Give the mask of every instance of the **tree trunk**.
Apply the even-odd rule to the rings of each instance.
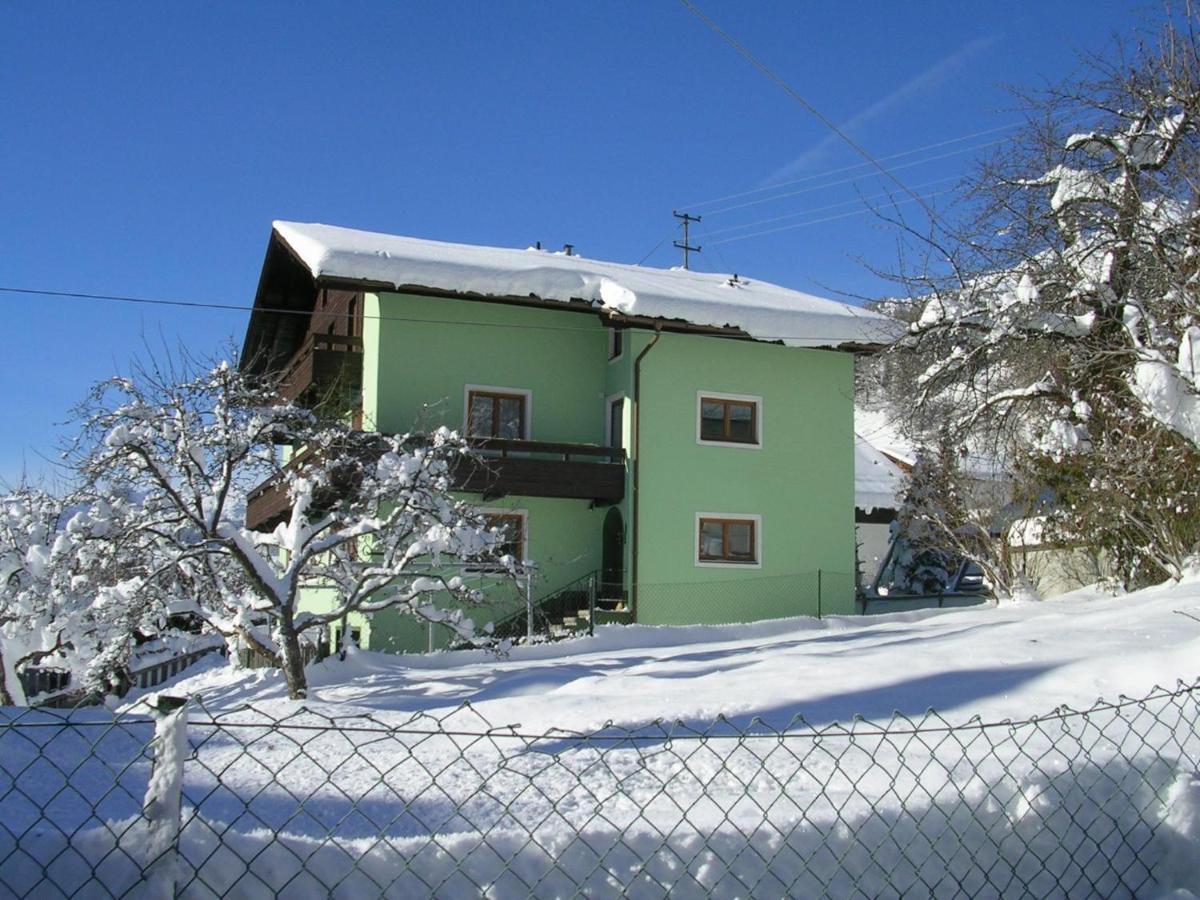
[[[7,706],[11,706],[15,705],[14,700],[8,689],[8,674],[6,668],[5,659],[1,648],[0,651],[0,705]]]
[[[307,684],[303,658],[298,634],[294,626],[291,610],[285,610],[279,620],[277,641],[280,649],[281,665],[288,688],[289,698],[294,699],[307,699]]]

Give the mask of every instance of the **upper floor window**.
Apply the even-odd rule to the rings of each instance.
[[[529,392],[507,391],[503,389],[475,388],[469,386],[467,390],[467,435],[472,437],[497,438],[515,440],[526,439],[528,434],[529,406]]]
[[[698,409],[697,440],[701,443],[712,443],[756,447],[761,445],[761,421],[762,401],[760,397],[706,392],[698,392]]]
[[[620,328],[610,328],[608,331],[608,358],[610,361],[615,360],[621,357],[623,353],[624,337],[624,330]]]
[[[609,399],[607,405],[606,440],[607,446],[620,448],[624,446],[624,395],[618,395]]]

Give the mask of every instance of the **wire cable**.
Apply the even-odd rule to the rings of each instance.
[[[882,192],[877,194],[810,208],[796,212],[728,227],[707,231],[704,236],[709,239],[714,235],[718,235],[808,215],[815,213],[854,205],[860,202],[867,202],[872,200],[887,199],[892,196],[892,192]],[[914,189],[918,189],[960,180],[960,175],[951,175],[911,185]]]
[[[805,99],[802,95],[777,73],[762,62],[732,36],[707,16],[690,0],[679,0],[683,5],[756,68],[770,79],[843,141],[853,149],[881,173],[919,204],[932,221],[937,221],[937,215],[926,202],[886,168],[865,149]]]
[[[710,205],[783,188],[821,178],[855,170],[872,168],[869,163],[857,163],[832,169],[764,187],[752,189],[707,200],[680,205],[676,208],[685,209],[700,208]],[[1011,123],[1006,125],[979,131],[916,148],[879,157],[880,162],[897,159],[971,139],[1019,127],[1024,123]],[[930,157],[927,161],[932,161],[967,152],[975,148],[966,148],[946,154]],[[997,141],[980,145],[985,147],[1005,141]],[[719,211],[702,212],[705,216],[714,214]]]
[[[20,295],[43,296],[67,299],[128,303],[159,306],[241,312],[261,312],[277,315],[290,315],[310,317],[314,314],[305,310],[279,309],[201,301],[139,297],[126,295],[0,286],[0,293],[12,296]],[[506,329],[590,333],[595,333],[595,328],[560,325],[436,319],[388,315],[364,315],[360,316],[366,320],[400,322],[415,324],[489,327]],[[828,335],[808,334],[790,334],[786,335],[752,335],[757,340],[826,340]],[[321,313],[335,319],[351,319],[350,313]],[[847,308],[848,312],[855,313],[855,307],[838,301],[830,301]],[[602,307],[595,307],[592,311],[598,314],[607,311]],[[719,326],[705,326],[701,323],[691,323],[705,327],[721,328]],[[725,274],[714,274],[716,278],[723,279]]]
[[[719,208],[702,214],[709,216],[745,208],[842,185],[856,182],[862,179],[878,177],[878,173],[867,172],[826,183],[815,185]],[[976,145],[970,147],[922,160],[906,163],[893,167],[893,171],[908,169],[951,156],[973,151],[981,150],[1004,143],[1005,139]]]
[[[783,226],[742,235],[737,235],[708,242],[710,246],[714,246],[789,230],[872,213],[873,209],[858,210],[808,221]],[[952,188],[927,194],[922,197],[914,196],[909,198],[893,200],[892,205],[898,205],[906,203],[919,202],[924,206],[926,200],[954,192]]]

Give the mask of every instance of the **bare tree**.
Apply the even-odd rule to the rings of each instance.
[[[986,448],[1037,482],[1053,483],[1060,498],[1050,519],[1063,539],[1098,541],[1113,555],[1127,582],[1179,573],[1200,536],[1195,503],[1200,455],[1200,295],[1197,290],[1200,224],[1196,190],[1200,159],[1200,45],[1192,31],[1168,23],[1158,40],[1118,54],[1114,61],[1093,60],[1084,79],[1028,98],[1028,127],[1007,151],[985,162],[970,183],[959,217],[931,235],[908,231],[921,264],[903,274],[911,301],[911,331],[895,351],[921,363],[912,404],[919,419],[948,424],[961,440]]]
[[[395,436],[360,432],[283,401],[272,386],[247,377],[224,362],[205,370],[186,363],[182,376],[167,366],[144,367],[131,378],[114,378],[98,385],[80,411],[85,426],[69,457],[93,495],[137,497],[122,525],[157,567],[169,567],[179,581],[192,584],[193,610],[235,645],[250,645],[276,659],[286,676],[290,697],[303,698],[307,690],[301,636],[354,613],[369,614],[393,607],[471,636],[474,625],[462,608],[484,600],[444,563],[493,556],[499,541],[480,515],[450,495],[450,472],[466,447],[452,432]],[[252,530],[244,522],[250,491],[263,484],[280,499],[282,512],[270,530]],[[303,586],[330,587],[333,600],[325,612],[303,611],[298,604]],[[292,448],[289,462],[283,462],[280,445]],[[504,557],[499,563],[512,571],[517,561]]]

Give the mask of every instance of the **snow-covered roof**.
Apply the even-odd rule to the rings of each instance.
[[[904,474],[897,465],[862,436],[855,434],[855,507],[869,513],[875,509],[898,509],[902,501]]]
[[[908,466],[915,464],[920,448],[901,431],[897,410],[889,408],[886,404],[868,407],[856,402],[854,413],[854,426],[856,434],[866,440],[871,446],[891,459]],[[992,454],[971,448],[966,456],[959,460],[959,469],[966,477],[982,481],[999,481],[1007,478],[1007,470],[1002,460]]]
[[[910,466],[916,461],[917,449],[909,439],[903,435],[892,411],[885,404],[871,408],[856,402],[854,410],[854,428],[857,436],[862,438],[874,448],[894,460],[898,460]]]
[[[895,336],[899,327],[892,319],[864,309],[744,277],[596,261],[581,256],[530,248],[525,250],[457,244],[355,230],[336,226],[276,221],[274,231],[316,278],[345,279],[405,288],[423,288],[492,297],[533,297],[549,301],[582,301],[623,315],[683,321],[702,326],[739,328],[754,338],[803,347],[833,347],[845,344],[881,344]]]

